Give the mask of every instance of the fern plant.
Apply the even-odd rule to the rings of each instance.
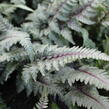
[[[13,72],[18,72],[16,82],[18,92],[22,92],[25,88],[28,96],[33,92],[35,96],[38,94],[42,95],[38,103],[36,103],[36,108],[40,109],[44,109],[48,107],[49,101],[49,95],[56,97],[58,95],[61,100],[66,104],[69,109],[73,109],[72,105],[75,106],[85,107],[88,109],[109,109],[109,101],[108,97],[100,95],[98,89],[103,89],[109,92],[109,76],[105,70],[92,65],[86,65],[86,60],[94,59],[92,63],[96,62],[96,60],[109,61],[109,57],[108,55],[97,50],[94,41],[91,39],[90,34],[91,29],[98,25],[103,28],[108,28],[108,17],[107,12],[109,11],[109,7],[107,6],[108,0],[50,0],[36,1],[38,5],[35,10],[31,9],[26,6],[26,1],[24,0],[16,1],[18,0],[11,0],[11,3],[15,4],[14,8],[16,6],[31,11],[31,13],[27,15],[24,22],[20,27],[16,27],[9,22],[13,20],[7,19],[3,15],[10,15],[10,12],[5,14],[2,12],[0,16],[0,65],[2,65],[1,69],[2,73],[0,75],[0,83],[2,84],[10,78]],[[82,47],[76,46],[75,37],[78,36],[84,40],[79,43],[82,43]],[[3,2],[0,7],[4,6],[6,9]],[[78,66],[76,66],[75,61],[78,62]],[[103,31],[99,33],[102,35]],[[44,92],[46,88],[47,92]]]

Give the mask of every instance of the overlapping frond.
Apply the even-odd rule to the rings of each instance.
[[[18,92],[20,92],[25,89],[26,89],[27,93],[27,95],[30,95],[33,91],[34,95],[37,95],[37,93],[42,93],[44,88],[46,88],[47,89],[49,94],[56,96],[58,94],[60,96],[62,96],[62,92],[63,88],[58,86],[57,83],[56,85],[52,77],[48,77],[50,76],[46,74],[46,76],[43,76],[39,78],[41,79],[35,78],[35,82],[34,79],[31,75],[31,72],[30,74],[24,74],[27,76],[28,75],[29,81],[27,82],[26,83],[23,76],[24,76],[22,73],[22,78],[18,77],[17,82],[17,88]]]
[[[24,49],[17,49],[19,50],[15,50],[8,53],[4,53],[1,55],[0,56],[0,63],[7,62],[9,62],[20,61],[18,60],[22,61],[28,59],[28,54],[24,51],[22,50]]]
[[[71,102],[73,105],[77,104],[79,106],[83,106],[87,108],[88,109],[107,109],[108,106],[109,108],[109,103],[107,102],[109,102],[107,97],[100,96],[95,88],[91,87],[92,88],[88,87],[81,87],[83,88],[79,87],[73,87],[71,91],[65,95],[66,102],[70,100],[68,99],[71,98]]]
[[[9,51],[12,46],[18,44],[16,43],[20,43],[24,48],[30,57],[31,60],[33,60],[34,56],[34,52],[31,41],[30,40],[32,39],[30,39],[28,34],[24,32],[12,30],[12,32],[10,29],[10,32],[9,30],[5,36],[6,37],[8,37],[0,42],[1,52],[5,50]]]
[[[22,78],[27,85],[30,81],[30,79],[33,79],[35,82],[37,78],[38,70],[37,66],[34,64],[30,65],[29,65],[24,68],[22,74]]]
[[[7,19],[3,18],[1,14],[0,17],[0,26],[1,24],[0,29],[0,33],[8,32],[6,31],[8,30],[12,30],[13,28],[13,26],[9,23]],[[0,40],[2,40],[2,38],[0,36]],[[4,36],[3,38],[5,38]]]
[[[2,39],[1,37],[0,48],[1,46],[0,54],[4,53],[4,51],[10,51],[10,49],[12,46],[17,44],[17,43],[21,44],[22,48],[23,46],[31,60],[34,60],[34,51],[32,45],[31,40],[29,36],[30,35],[25,32],[20,31],[16,30],[13,28],[12,27],[1,15],[1,20],[0,18],[1,22],[0,20],[1,26],[0,31],[4,33],[1,35]]]
[[[93,85],[100,89],[104,89],[103,88],[106,90],[109,90],[109,85],[108,87],[109,81],[109,77],[107,73],[103,70],[97,68],[95,67],[83,66],[81,67],[76,70],[72,68],[68,67],[63,68],[63,69],[58,72],[57,71],[57,75],[62,82],[65,83],[67,81],[71,87],[72,85],[72,84],[78,81],[83,82],[87,85],[88,84]]]
[[[74,45],[75,43],[73,39],[72,30],[73,30],[80,34],[80,33],[83,35],[81,35],[83,39],[83,45],[89,47],[94,48],[95,46],[94,42],[89,38],[90,36],[87,30],[84,28],[83,27],[84,24],[89,25],[93,25],[97,23],[98,21],[96,20],[101,18],[98,18],[98,12],[100,11],[102,4],[103,6],[104,0],[99,1],[97,0],[89,0],[83,1],[83,0],[78,2],[77,0],[62,0],[58,1],[56,0],[51,3],[48,3],[51,5],[47,7],[43,5],[39,5],[37,9],[26,18],[26,19],[30,21],[31,22],[24,23],[22,26],[23,29],[31,34],[32,34],[33,38],[38,39],[39,39],[44,43],[54,43],[61,46],[62,45],[68,45],[68,42],[72,43]]]
[[[0,77],[0,83],[4,83],[2,82],[7,81],[11,74],[17,69],[18,65],[19,64],[13,63],[7,63],[9,64],[5,65],[5,68],[4,73],[3,71]]]

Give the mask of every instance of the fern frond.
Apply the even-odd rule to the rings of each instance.
[[[45,54],[46,52],[45,56],[44,56],[42,61],[37,62],[37,65],[41,72],[43,71],[40,69],[44,69],[45,68],[47,70],[53,69],[53,68],[57,70],[59,70],[59,67],[64,66],[66,64],[76,60],[79,59],[87,58],[88,59],[90,58],[99,60],[103,60],[108,61],[109,59],[109,58],[106,54],[102,53],[101,52],[94,49],[91,49],[75,47],[75,46],[71,48],[63,47],[58,48],[55,46],[45,46],[45,48],[42,47],[42,50],[40,49],[41,52],[43,49],[43,54],[45,50]]]
[[[22,49],[16,49],[18,50],[14,50],[8,53],[4,53],[1,55],[0,56],[0,63],[9,62],[19,61],[20,59],[20,61],[27,60],[28,60],[28,54]]]
[[[22,75],[22,79],[27,85],[30,81],[30,79],[34,79],[32,80],[36,81],[38,72],[38,69],[36,65],[34,64],[33,64],[26,66],[23,70]]]
[[[11,0],[11,3],[18,4],[26,4],[26,1],[24,0]]]
[[[71,31],[68,28],[61,30],[57,20],[49,19],[50,16],[49,9],[47,9],[48,11],[45,11],[46,9],[44,6],[41,6],[39,5],[37,10],[34,11],[34,13],[30,14],[26,19],[31,21],[35,23],[34,24],[30,22],[28,23],[23,24],[22,27],[25,29],[34,36],[35,39],[40,39],[44,43],[43,39],[45,38],[47,40],[49,39],[52,44],[53,40],[56,44],[61,45],[60,43],[62,43],[62,39],[66,41],[66,42],[70,42],[74,44],[74,40],[73,42]],[[62,33],[67,33],[65,32],[69,32],[68,34],[64,34]],[[35,37],[34,34],[34,33],[36,33]],[[28,26],[28,24],[30,25],[32,26]],[[34,28],[35,27],[37,28]],[[44,37],[45,36],[47,37]]]
[[[44,91],[41,89],[46,88],[48,91],[48,93],[54,95],[55,97],[57,93],[59,96],[62,96],[61,90],[63,89],[61,88],[56,84],[54,83],[57,82],[53,79],[52,75],[46,73],[46,76],[44,73],[44,77],[42,73],[42,76],[40,75],[39,70],[37,67],[37,64],[33,63],[35,64],[30,64],[26,66],[23,70],[21,74],[22,74],[22,77],[20,78],[18,78],[17,87],[18,87],[18,91],[21,91],[25,88],[27,89],[27,95],[30,95],[33,90],[35,96],[38,92],[41,93]],[[20,90],[21,88],[22,90]]]
[[[63,22],[62,25],[59,27],[63,29],[63,27],[67,26],[67,28],[69,28],[73,30],[82,34],[83,40],[84,41],[83,44],[84,45],[87,47],[91,48],[95,48],[95,44],[94,43],[89,37],[88,31],[87,31],[81,26],[84,24],[89,25],[93,25],[97,23],[97,22],[98,21],[94,20],[97,16],[98,14],[98,10],[96,10],[100,8],[100,4],[101,5],[103,4],[103,0],[102,0],[98,2],[98,0],[90,0],[82,1],[84,0],[79,1],[75,0],[70,0],[66,1],[68,0],[65,1],[63,0],[63,4],[62,6],[57,8],[57,11],[58,9],[56,16],[57,14],[56,18],[60,21],[65,22],[65,25]],[[66,39],[67,34],[66,36],[62,34],[62,36]],[[67,40],[69,41],[70,35]],[[61,2],[60,0],[60,4],[62,4]]]
[[[49,75],[46,74],[46,75],[39,78],[38,80],[36,77],[34,82],[34,77],[31,76],[31,71],[30,74],[25,74],[28,75],[29,81],[27,82],[26,83],[23,77],[24,76],[22,73],[22,79],[19,75],[17,81],[17,88],[18,92],[20,92],[25,89],[26,89],[27,93],[27,95],[30,95],[33,91],[35,96],[37,93],[42,93],[44,88],[46,88],[47,89],[49,94],[56,96],[58,94],[60,96],[62,96],[62,92],[63,88],[58,86],[59,85],[55,84],[53,77],[49,77],[51,76]]]
[[[103,88],[107,90],[109,90],[109,85],[108,87],[109,81],[109,77],[107,73],[103,70],[97,68],[95,67],[84,66],[80,67],[80,68],[76,70],[72,68],[68,67],[63,68],[63,69],[58,72],[57,73],[57,78],[61,80],[62,80],[63,83],[67,82],[66,81],[66,79],[71,87],[72,85],[72,84],[78,81],[83,82],[87,85],[88,84],[93,85],[100,89],[104,89]]]
[[[48,106],[48,96],[47,92],[43,91],[42,94],[42,95],[39,101],[36,105],[37,108],[40,109],[46,109]]]
[[[4,83],[2,82],[7,81],[11,74],[15,71],[18,66],[18,64],[12,63],[8,63],[5,68],[4,73],[1,74],[0,79],[0,83]]]
[[[16,7],[14,5],[5,3],[0,3],[0,13],[1,13],[8,16],[9,15],[15,11],[16,9]]]
[[[7,30],[12,30],[13,29],[13,26],[8,22],[8,20],[2,17],[2,15],[0,15],[0,31],[1,33],[7,32]],[[0,40],[1,40],[1,37]],[[3,38],[5,38],[3,37]],[[2,36],[1,36],[2,37]]]
[[[61,35],[67,40],[73,44],[75,44],[75,43],[72,38],[72,35],[70,30],[66,28],[65,28],[61,30]]]
[[[71,91],[67,94],[65,96],[66,102],[70,100],[68,99],[71,98],[71,102],[69,102],[73,104],[73,105],[77,104],[79,106],[83,106],[87,108],[88,109],[107,109],[108,106],[109,108],[109,102],[108,104],[109,101],[107,97],[104,97],[99,95],[97,90],[95,88],[91,87],[92,88],[88,87],[81,87],[83,88],[79,87],[73,87]]]
[[[12,46],[17,44],[17,43],[21,44],[22,48],[23,46],[24,48],[28,54],[30,58],[31,61],[34,60],[34,52],[31,41],[30,37],[28,33],[24,32],[14,29],[15,28],[11,26],[7,21],[8,20],[5,20],[1,15],[0,18],[1,16],[0,22],[1,26],[0,31],[2,31],[2,33],[1,38],[2,36],[1,40],[2,39],[0,43],[1,51],[0,49],[0,54],[2,54],[2,52],[6,51],[10,51],[10,49]]]
[[[71,42],[69,43],[75,44],[72,38],[71,30],[75,30],[77,32],[81,33],[84,41],[84,45],[85,45],[88,47],[93,47],[94,48],[95,46],[93,42],[89,37],[88,31],[83,31],[86,29],[83,29],[82,25],[85,24],[91,25],[96,23],[95,18],[96,16],[97,18],[97,13],[98,13],[97,9],[103,2],[102,0],[99,2],[96,1],[98,0],[88,0],[84,2],[83,0],[82,0],[81,4],[80,2],[79,4],[77,0],[63,0],[59,1],[53,1],[47,9],[45,6],[43,6],[39,5],[35,12],[31,14],[27,17],[27,20],[29,20],[33,22],[34,26],[28,27],[28,29],[29,33],[33,33],[31,34],[35,37],[33,38],[38,38],[42,41],[44,37],[47,41],[49,37],[51,44],[52,42],[52,41],[56,44],[61,45],[62,41],[60,40],[64,40],[67,42]],[[37,31],[34,30],[34,28],[35,26]],[[86,45],[89,45],[86,43],[90,43],[90,45],[88,46]],[[34,36],[34,33],[36,33],[36,36]],[[67,45],[67,43],[66,43],[62,45]],[[46,38],[43,36],[47,36]],[[91,44],[93,45],[91,46],[90,46]],[[31,22],[30,23],[31,25]],[[25,24],[24,25],[25,27]],[[66,34],[67,33],[69,34]],[[39,36],[41,37],[38,37]]]
[[[66,64],[76,60],[79,59],[87,58],[87,59],[91,58],[93,59],[109,61],[109,56],[96,50],[97,49],[91,49],[79,47],[75,47],[75,46],[71,48],[65,47],[60,47],[60,48],[56,46],[42,45],[34,44],[33,46],[35,53],[36,57],[38,57],[38,58],[35,60],[39,62],[37,62],[37,65],[39,69],[42,68],[40,69],[44,68],[48,68],[48,70],[52,68],[52,67],[56,69],[58,69],[58,66],[62,66]],[[9,61],[7,62],[18,61],[21,57],[21,60],[27,59],[28,54],[24,51],[23,51],[20,49],[16,50],[12,50],[14,51],[8,53],[4,53],[4,54],[0,56],[0,62],[2,62]],[[40,60],[42,61],[39,61],[37,59],[42,59]]]
[[[0,13],[4,14],[4,15],[9,16],[11,13],[15,12],[16,9],[19,8],[27,11],[33,12],[33,10],[25,5],[25,4],[20,3],[20,1],[19,1],[19,4],[17,4],[13,1],[13,3],[10,3],[10,4],[9,3],[2,3],[0,4]],[[14,3],[14,4],[13,4]]]
[[[91,25],[92,24],[94,24],[94,21],[91,20],[90,17],[95,17],[96,13],[95,15],[95,10],[93,8],[93,4],[97,4],[96,3],[97,0],[92,0],[88,1],[81,5],[79,2],[79,5],[77,0],[68,0],[70,1],[65,1],[63,6],[58,8],[60,8],[57,18],[60,20],[64,20],[62,19],[66,18],[65,22],[66,21],[70,22],[68,24],[71,22],[72,22],[73,19],[71,18],[77,18],[75,19],[83,23]],[[99,3],[100,5],[100,2]],[[80,8],[77,8],[78,7]]]
[[[63,91],[63,88],[58,86],[57,84],[53,83],[53,81],[51,81],[47,78],[46,77],[44,78],[40,78],[43,80],[37,81],[34,83],[33,84],[33,89],[32,90],[34,93],[35,96],[38,92],[42,93],[43,92],[43,88],[47,88],[49,94],[56,96],[57,95],[61,97],[63,94],[62,89]],[[52,77],[52,79],[53,79],[53,78]]]
[[[88,0],[86,4],[86,2],[82,4],[82,5],[78,10],[78,7],[75,11],[75,13],[73,13],[71,17],[74,18],[76,18],[76,20],[88,25],[91,25],[96,24],[94,23],[96,22],[91,19],[97,16],[97,12],[99,11],[96,10],[99,6],[100,5],[105,1],[101,0],[99,3],[98,0],[89,0],[89,2]],[[73,19],[70,19],[68,22],[68,24],[72,23]]]

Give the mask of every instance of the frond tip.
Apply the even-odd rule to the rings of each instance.
[[[43,91],[42,94],[42,95],[38,104],[36,104],[36,107],[39,109],[47,109],[48,105],[48,96],[47,92]]]

